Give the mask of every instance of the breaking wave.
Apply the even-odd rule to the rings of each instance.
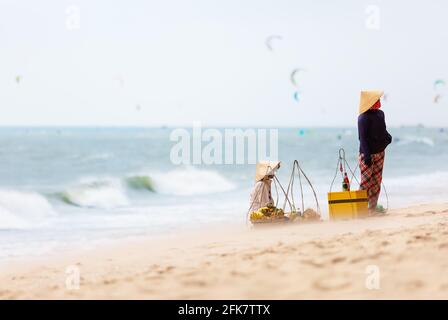
[[[89,208],[97,208],[108,209],[130,205],[129,195],[129,191],[138,191],[156,193],[167,195],[187,196],[207,194],[227,191],[235,188],[235,185],[216,172],[207,170],[200,170],[192,168],[176,169],[171,171],[155,173],[151,175],[141,174],[132,175],[121,179],[91,179],[62,191],[55,194],[58,199],[70,205]]]
[[[154,185],[154,183],[151,177],[143,175],[135,175],[137,176],[133,176],[125,178],[125,181],[128,188],[133,189],[140,190],[138,189],[146,190],[152,192],[156,192]]]
[[[399,138],[395,138],[397,145],[401,145],[418,144],[423,144],[429,146],[434,147],[435,143],[433,139],[428,137],[423,137],[405,136],[407,137]]]
[[[68,204],[81,207],[109,209],[128,205],[129,203],[125,190],[119,181],[111,180],[99,180],[97,181],[93,180],[90,182],[85,182],[73,187],[70,187],[66,190],[62,192],[56,193],[56,197]]]
[[[0,229],[25,229],[30,228],[38,224],[48,217],[56,214],[51,205],[45,197],[36,193],[30,192],[25,192],[10,190],[0,190]]]
[[[154,183],[157,191],[164,194],[181,195],[198,195],[229,191],[236,187],[233,183],[217,172],[208,170],[201,170],[190,167],[181,169],[177,169],[164,173],[154,174]]]

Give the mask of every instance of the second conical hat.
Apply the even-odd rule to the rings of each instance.
[[[359,113],[361,114],[367,111],[368,110],[383,96],[384,92],[380,90],[371,90],[367,91],[361,91],[360,98]]]

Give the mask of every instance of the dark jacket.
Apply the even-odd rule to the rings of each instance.
[[[358,127],[360,146],[360,153],[364,154],[366,164],[370,166],[371,160],[371,155],[384,151],[388,145],[392,142],[392,137],[386,130],[385,118],[384,111],[377,109],[373,110],[369,110],[358,116]]]

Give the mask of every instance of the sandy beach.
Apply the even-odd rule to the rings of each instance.
[[[0,299],[7,299],[116,299],[352,299],[448,299],[448,204],[423,205],[400,209],[391,210],[387,216],[370,218],[355,221],[325,222],[248,230],[241,225],[206,229],[175,235],[129,242],[92,251],[71,253],[63,257],[44,259],[35,259],[30,262],[6,266],[0,273]],[[70,285],[73,270],[79,270],[80,278],[79,289]],[[371,283],[373,272],[376,278]]]

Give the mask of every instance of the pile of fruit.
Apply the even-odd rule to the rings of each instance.
[[[291,222],[305,222],[316,221],[320,221],[321,217],[320,216],[315,210],[309,208],[305,210],[303,214],[302,213],[293,211],[287,214],[287,216]]]
[[[258,211],[253,211],[250,215],[250,220],[253,222],[269,222],[273,220],[281,219],[285,219],[285,215],[282,209],[277,208],[274,206],[266,206],[268,207],[263,207],[257,210]]]
[[[283,221],[296,222],[303,222],[320,221],[321,217],[315,210],[309,208],[305,210],[303,214],[299,212],[295,211],[290,212],[286,214],[283,210],[274,206],[266,206],[254,211],[250,214],[250,218],[251,222],[256,223],[262,223]]]
[[[297,220],[297,221],[301,220],[302,216],[301,217],[300,212],[292,211],[288,213],[287,212],[287,216],[291,222],[293,222]]]
[[[306,209],[304,212],[303,218],[308,221],[318,221],[322,218],[320,216],[315,210],[311,209]]]

